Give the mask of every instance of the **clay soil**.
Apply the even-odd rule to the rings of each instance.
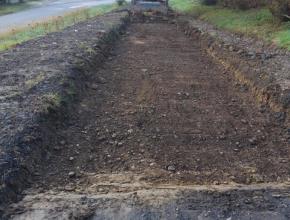
[[[89,88],[82,100],[71,109],[70,119],[63,124],[55,127],[55,137],[47,147],[52,149],[38,169],[34,176],[32,191],[43,192],[52,189],[62,191],[77,191],[88,190],[89,186],[104,181],[104,176],[109,183],[110,176],[122,175],[127,177],[121,180],[122,184],[132,181],[137,176],[142,177],[138,180],[153,185],[163,184],[184,186],[195,185],[206,185],[249,184],[287,182],[290,175],[289,147],[287,130],[283,125],[283,116],[273,113],[265,106],[258,104],[248,89],[234,81],[231,74],[218,65],[203,51],[198,42],[186,37],[173,23],[165,22],[135,22],[129,26],[126,33],[118,43],[102,69],[97,71],[89,83]],[[111,189],[98,185],[99,192],[108,193]],[[118,178],[114,177],[112,181],[118,185]]]

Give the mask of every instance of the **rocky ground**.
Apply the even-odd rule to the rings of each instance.
[[[289,197],[290,169],[288,131],[284,116],[279,112],[272,112],[268,105],[259,105],[247,86],[238,83],[231,73],[206,53],[199,40],[188,38],[177,26],[174,20],[164,18],[134,21],[112,51],[102,68],[93,69],[81,99],[71,107],[65,121],[51,125],[51,134],[43,147],[47,149],[42,161],[35,166],[31,187],[23,193],[24,199],[3,211],[5,218],[18,219],[228,219],[290,219]]]

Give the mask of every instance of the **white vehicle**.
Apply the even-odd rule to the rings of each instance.
[[[163,5],[167,7],[168,5],[168,0],[132,0],[132,4],[135,5],[139,4],[140,5],[147,5],[151,7]]]

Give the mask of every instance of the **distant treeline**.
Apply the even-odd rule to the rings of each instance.
[[[2,5],[9,4],[22,3],[26,0],[0,0],[0,6]]]
[[[209,5],[219,4],[225,7],[230,7],[230,8],[246,10],[248,9],[262,7],[269,7],[270,10],[273,14],[275,16],[282,20],[290,20],[290,0],[202,0],[202,3]]]

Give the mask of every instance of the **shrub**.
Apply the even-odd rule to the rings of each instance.
[[[274,16],[278,18],[282,21],[285,21],[290,20],[290,0],[272,0],[269,7],[271,12]]]
[[[120,6],[122,6],[125,2],[125,0],[116,0],[117,4]]]
[[[256,8],[258,7],[265,6],[268,0],[218,0],[219,4],[220,4],[225,7],[229,7],[231,8],[244,10],[252,8]]]
[[[215,5],[217,2],[217,0],[202,0],[201,3],[205,5]]]

